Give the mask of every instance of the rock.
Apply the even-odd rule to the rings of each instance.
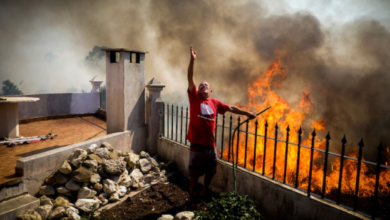
[[[123,173],[126,168],[126,162],[122,161],[118,159],[109,159],[111,160],[106,160],[103,164],[104,171],[108,173],[110,175],[119,175]]]
[[[121,197],[122,197],[126,195],[127,189],[125,186],[118,186],[118,188],[117,192],[120,198]]]
[[[110,158],[109,150],[106,148],[100,148],[96,150],[95,154],[101,158],[108,159]]]
[[[99,197],[102,197],[106,199],[110,196],[106,193],[104,192],[100,194]]]
[[[114,193],[110,196],[109,201],[110,202],[115,202],[120,200],[119,197],[119,193],[117,192],[115,193]]]
[[[69,202],[68,200],[61,196],[57,197],[53,202],[53,204],[54,208],[61,207],[59,206],[66,207],[67,207]]]
[[[190,220],[194,217],[194,213],[189,211],[182,211],[184,212],[177,213],[174,219],[177,220]]]
[[[161,166],[160,170],[166,170],[167,172],[176,170],[177,166],[176,162],[174,161],[169,161],[169,162],[165,164],[162,166]]]
[[[77,213],[73,213],[69,215],[68,214],[68,219],[66,220],[80,220],[81,218]]]
[[[163,162],[159,162],[159,166],[160,170],[161,168],[165,163]]]
[[[70,190],[72,191],[76,191],[80,190],[81,187],[80,184],[72,180],[70,180],[66,183],[65,187]]]
[[[50,213],[53,208],[53,206],[49,205],[43,205],[45,206],[40,206],[35,209],[36,212],[40,214],[38,215],[40,215],[42,220],[46,220],[48,217]]]
[[[131,171],[135,168],[136,168],[136,165],[139,164],[140,156],[136,154],[132,153],[128,153],[128,156],[125,157],[125,159],[127,163],[127,168],[130,172]]]
[[[151,172],[153,172],[157,175],[159,175],[161,171],[160,171],[159,167],[153,167],[151,170]]]
[[[147,183],[151,183],[155,178],[155,176],[151,174],[148,174],[144,176],[144,182]]]
[[[103,188],[104,192],[108,194],[112,194],[116,192],[118,187],[116,183],[113,181],[109,179],[107,179],[103,181]]]
[[[112,159],[118,159],[118,158],[117,154],[113,152],[109,152],[111,160]]]
[[[89,183],[84,183],[83,182],[82,187],[88,187],[89,185]]]
[[[97,173],[104,179],[109,178],[109,174],[107,174],[104,170],[102,165],[101,164],[98,168],[98,169]]]
[[[79,167],[84,159],[85,159],[88,153],[87,152],[87,151],[80,149],[76,149],[73,154],[73,157],[70,162],[71,162],[72,165],[76,167]]]
[[[83,161],[83,158],[74,158],[76,159],[72,159],[71,164],[75,167],[77,168],[80,167]]]
[[[39,213],[34,211],[34,212],[26,214],[22,214],[17,217],[16,220],[42,220],[42,219]]]
[[[55,179],[54,174],[50,175],[50,176],[46,178],[44,182],[48,185],[58,185],[58,184]]]
[[[132,180],[130,176],[126,174],[122,174],[120,177],[118,184],[122,186],[129,187],[131,186],[132,182]]]
[[[93,187],[94,189],[100,192],[103,188],[103,185],[99,183],[96,183]]]
[[[121,176],[110,176],[112,177],[108,179],[110,179],[116,183],[119,183],[120,177]]]
[[[96,144],[91,144],[86,150],[88,154],[93,154],[96,150],[98,147],[98,145]]]
[[[90,168],[95,172],[97,172],[98,166],[98,164],[96,160],[85,160],[83,164],[83,166],[88,167],[86,168]]]
[[[131,186],[135,188],[141,187],[139,185],[139,183],[143,181],[143,176],[142,172],[139,169],[135,169],[131,172],[130,176],[132,180],[132,184]]]
[[[72,171],[72,169],[68,161],[66,159],[59,169],[60,172],[67,175],[68,173],[69,175]]]
[[[90,189],[86,187],[82,187],[79,191],[78,194],[77,199],[81,199],[92,198],[97,194],[97,192]]]
[[[53,210],[52,211],[49,215],[48,219],[50,220],[55,219],[60,219],[66,215],[65,208],[60,206],[61,207],[58,207]]]
[[[79,210],[77,208],[71,207],[67,207],[66,210],[66,214],[69,216],[73,213],[79,214]]]
[[[152,166],[151,162],[147,159],[143,158],[145,159],[140,159],[139,164],[140,162],[140,168],[141,170],[144,174],[149,172],[151,170]]]
[[[149,158],[150,157],[148,153],[144,151],[141,151],[139,154],[141,158]]]
[[[40,195],[44,195],[46,196],[51,195],[55,195],[56,193],[56,191],[54,187],[50,185],[44,185],[40,187],[39,192]]]
[[[155,159],[153,158],[147,158],[152,165],[152,169],[153,168],[157,167],[158,169],[159,165]]]
[[[99,174],[96,173],[92,175],[90,181],[92,184],[95,184],[100,182],[101,180],[101,178]]]
[[[59,186],[61,187],[57,187],[56,190],[59,194],[65,194],[70,192],[70,190],[63,186]]]
[[[45,196],[41,196],[40,199],[40,206],[48,205],[53,206],[53,204],[50,198],[49,198]]]
[[[57,183],[61,184],[62,185],[66,183],[67,181],[68,183],[69,177],[60,172],[57,172],[54,176],[55,179]]]
[[[101,164],[102,162],[102,157],[101,159],[98,155],[94,154],[91,154],[86,157],[91,160],[96,160],[98,164]]]
[[[98,209],[99,205],[98,201],[97,201],[93,199],[78,199],[75,204],[75,208],[76,207],[81,210],[85,212],[90,212],[92,207],[95,206],[96,209],[97,207]]]
[[[113,151],[114,150],[111,144],[107,142],[103,142],[100,147],[101,148],[105,148],[109,150],[109,151]]]
[[[84,167],[80,167],[72,173],[71,178],[73,180],[77,182],[83,183],[88,182],[89,182],[93,173],[92,170]]]
[[[165,215],[167,214],[163,215],[159,218],[156,220],[172,220],[175,218],[171,215]]]

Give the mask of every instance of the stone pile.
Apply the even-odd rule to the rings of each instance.
[[[175,217],[171,215],[166,214],[161,216],[161,217],[156,220],[191,220],[193,219],[195,214],[193,213],[195,212],[187,211],[182,211],[184,212],[180,212],[175,215]]]
[[[28,211],[28,212],[19,216],[18,219],[43,219],[41,220],[63,219],[74,220],[81,219],[79,211],[86,212],[91,212],[92,208],[98,208],[112,202],[116,202],[132,190],[144,187],[147,184],[154,184],[162,181],[166,181],[167,175],[164,174],[168,169],[169,163],[165,164],[157,161],[157,157],[151,158],[148,153],[142,151],[140,154],[115,152],[111,144],[105,142],[100,145],[93,144],[85,150],[81,149],[76,149],[60,167],[57,172],[49,176],[39,190],[40,198],[40,205],[37,209]]]

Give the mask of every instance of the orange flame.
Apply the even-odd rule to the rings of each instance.
[[[248,86],[248,93],[249,101],[247,106],[243,107],[244,109],[258,112],[268,106],[272,106],[272,108],[263,114],[262,118],[267,120],[269,126],[267,136],[274,138],[276,133],[274,127],[277,123],[279,127],[277,138],[282,140],[286,140],[287,134],[286,129],[288,125],[292,133],[289,136],[289,142],[298,143],[298,138],[296,134],[307,116],[313,116],[314,112],[311,95],[305,87],[297,108],[291,108],[288,102],[278,95],[272,88],[280,86],[282,81],[286,78],[286,72],[281,63],[282,57],[278,56],[263,75],[252,84]],[[258,137],[255,144],[255,139],[253,135],[248,135],[248,142],[245,146],[245,134],[241,131],[238,152],[238,164],[253,170],[253,163],[256,162],[255,172],[263,173],[264,147],[264,138]],[[356,185],[357,171],[357,161],[349,160],[344,160],[342,184],[341,193],[354,194]],[[360,172],[359,197],[369,197],[374,195],[375,178],[376,176],[375,172],[369,170],[366,164],[362,163]],[[324,153],[317,151],[313,151],[313,161],[311,190],[315,192],[321,192],[323,179],[323,162],[317,163],[314,161],[323,161]],[[300,188],[307,190],[308,185],[311,150],[306,148],[301,147],[300,152],[299,172],[298,181]],[[329,168],[326,175],[326,186],[325,193],[329,194],[333,191],[338,189],[339,181],[340,159],[341,158],[337,157],[332,159],[328,159]],[[286,183],[294,186],[296,178],[298,146],[289,144],[287,154]],[[286,149],[286,143],[278,142],[276,146],[275,178],[283,182],[284,176]],[[273,172],[275,141],[268,138],[266,143],[265,166],[265,175],[272,176]],[[380,176],[380,182],[379,190],[389,192],[390,180],[390,169],[382,170]],[[311,122],[311,128],[317,131],[325,131],[326,127],[325,118]],[[315,148],[325,149],[326,140],[316,137],[315,142]],[[306,140],[302,140],[302,145],[311,146],[312,137],[308,137]],[[231,160],[228,148],[225,148],[223,152],[223,158]],[[263,136],[265,129],[265,123],[259,123],[258,130]],[[255,132],[255,123],[249,123],[249,132]],[[357,152],[355,151],[347,155],[351,157],[357,158]],[[256,155],[252,154],[256,146]],[[236,153],[236,143],[234,143],[234,148]],[[247,160],[245,165],[245,151]],[[229,146],[228,142],[224,146]],[[388,153],[390,149],[386,149]]]

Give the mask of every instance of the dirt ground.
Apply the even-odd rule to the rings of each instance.
[[[196,205],[194,206],[188,203],[187,200],[189,193],[189,180],[180,174],[176,174],[176,175],[168,179],[168,182],[155,185],[131,198],[129,198],[125,201],[108,210],[102,211],[99,219],[119,219],[123,220],[127,219],[132,220],[155,220],[163,214],[170,214],[174,216],[181,211],[202,211],[207,210],[205,203],[211,199],[209,198],[205,201],[201,201]],[[202,185],[198,184],[197,192],[200,193]],[[212,197],[217,197],[218,195],[211,193]]]

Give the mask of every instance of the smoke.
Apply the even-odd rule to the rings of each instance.
[[[297,1],[296,8],[290,1],[273,3],[262,1],[216,1],[162,0],[156,1],[135,0],[131,1],[79,1],[75,2],[53,1],[2,1],[0,8],[0,27],[2,31],[0,38],[0,81],[7,79],[16,82],[24,80],[20,87],[26,95],[39,91],[64,92],[71,88],[90,91],[89,80],[96,75],[105,80],[104,61],[99,61],[97,66],[91,66],[85,59],[95,46],[120,47],[150,51],[146,56],[146,82],[154,76],[165,84],[163,98],[170,103],[187,104],[186,92],[187,86],[186,75],[189,59],[189,45],[193,44],[198,55],[195,66],[195,81],[208,80],[213,90],[213,96],[227,103],[245,105],[248,101],[247,86],[260,77],[278,54],[282,54],[286,77],[276,91],[293,106],[299,102],[299,98],[306,87],[311,95],[315,113],[311,120],[324,118],[333,140],[337,142],[345,135],[354,148],[362,136],[367,146],[374,147],[382,140],[389,144],[390,116],[386,111],[390,106],[389,84],[390,48],[389,16],[387,12],[390,8],[387,1],[379,1],[372,7],[363,1],[323,4],[316,4],[314,8],[307,10],[299,8],[305,6],[304,1]]]

